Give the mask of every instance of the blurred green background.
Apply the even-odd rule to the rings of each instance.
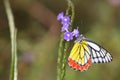
[[[60,29],[61,25],[60,24],[56,19],[56,17],[58,13],[66,10],[67,6],[67,4],[65,0],[10,0],[11,5],[13,12],[15,20],[15,23],[18,30],[17,38],[18,46],[18,80],[56,80],[56,71],[57,59],[58,51],[57,53],[59,41]],[[75,5],[75,17],[74,26],[79,26],[80,33],[81,33],[88,38],[98,43],[109,51],[113,57],[113,61],[111,63],[105,64],[92,64],[89,70],[84,72],[75,71],[71,69],[70,69],[67,64],[66,76],[66,80],[120,80],[120,26],[120,0],[73,0],[73,1]],[[8,22],[6,15],[5,10],[3,3],[3,0],[0,0],[0,80],[8,80],[9,78],[11,51],[10,36]]]

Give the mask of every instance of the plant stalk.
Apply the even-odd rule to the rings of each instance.
[[[10,75],[9,80],[17,80],[17,43],[16,39],[17,35],[17,29],[15,27],[14,19],[13,14],[11,9],[9,0],[4,0],[4,3],[7,16],[10,30],[11,46],[11,62],[10,71]]]

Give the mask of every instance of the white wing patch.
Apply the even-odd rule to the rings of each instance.
[[[91,46],[93,48],[98,51],[100,50],[100,47],[94,43],[90,42],[87,42],[87,44]]]
[[[103,48],[94,42],[87,40],[86,41],[91,51],[92,61],[92,63],[107,63],[111,61],[112,61],[112,56],[108,53],[110,52],[108,52]]]

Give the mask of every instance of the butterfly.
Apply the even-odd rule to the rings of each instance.
[[[79,39],[75,40],[75,43],[72,49],[68,58],[68,63],[71,68],[75,70],[78,70],[82,72],[83,71],[88,70],[89,66],[93,63],[107,63],[112,61],[112,57],[109,52],[99,45],[93,41],[90,40],[86,38],[81,34],[78,38]]]

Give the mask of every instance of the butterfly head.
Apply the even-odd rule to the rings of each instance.
[[[79,43],[84,39],[86,38],[81,34],[75,41],[75,43],[78,42]]]

